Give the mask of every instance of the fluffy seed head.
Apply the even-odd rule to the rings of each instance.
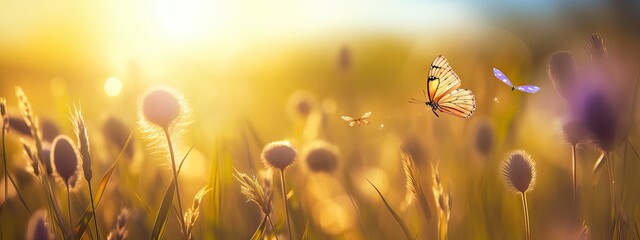
[[[84,176],[87,181],[90,181],[92,178],[91,157],[89,143],[88,135],[86,130],[86,126],[82,114],[79,109],[75,109],[74,118],[73,116],[74,129],[77,137],[78,145],[78,149],[80,153],[82,160],[82,167],[84,172]]]
[[[571,53],[566,51],[557,52],[552,55],[549,61],[549,65],[548,72],[549,78],[551,79],[557,90],[563,98],[567,99],[571,99],[571,93],[575,80],[577,72],[575,64],[573,57]]]
[[[413,135],[407,135],[404,139],[401,145],[401,149],[409,155],[416,164],[416,165],[421,166],[427,162],[428,162],[428,155],[425,149],[422,141],[417,136]]]
[[[564,137],[567,142],[572,145],[576,145],[578,144],[587,142],[589,139],[588,133],[583,123],[577,120],[570,120],[563,125],[562,130],[564,134]]]
[[[302,90],[298,90],[293,93],[289,98],[287,102],[287,108],[289,113],[294,116],[302,118],[307,118],[312,111],[313,111],[317,104],[315,98],[312,93]]]
[[[282,170],[293,164],[297,157],[297,153],[295,149],[291,145],[289,141],[277,141],[269,143],[265,146],[261,154],[261,158],[263,162],[266,167],[275,168]]]
[[[505,181],[510,188],[517,192],[524,193],[533,189],[533,187],[535,184],[536,173],[535,164],[529,154],[522,150],[517,150],[512,152],[511,152],[503,164],[502,171]]]
[[[349,47],[345,45],[341,47],[338,58],[338,66],[341,71],[349,71],[349,70],[351,67],[351,52]]]
[[[185,110],[185,106],[183,98],[173,90],[166,87],[158,87],[147,92],[143,98],[140,111],[143,119],[163,129],[168,129],[180,116]]]
[[[495,138],[494,131],[493,127],[490,122],[486,121],[482,121],[478,125],[475,138],[475,145],[478,152],[484,156],[488,156],[492,152]]]
[[[26,236],[26,240],[45,240],[52,239],[50,235],[48,228],[48,224],[46,222],[46,212],[43,210],[39,210],[31,216],[27,229]]]
[[[321,140],[317,140],[307,145],[303,151],[305,161],[310,170],[314,172],[321,172],[330,173],[336,170],[338,166],[339,162],[339,152],[337,148],[333,145]]]
[[[13,116],[11,115],[7,117],[10,123],[9,127],[11,128],[12,132],[18,133],[24,137],[32,138],[30,125],[29,127],[23,118],[19,116]],[[50,120],[44,118],[41,119],[39,127],[42,131],[42,139],[43,141],[51,143],[55,137],[59,135],[60,131],[55,123]]]
[[[79,164],[78,154],[72,140],[68,137],[63,135],[59,135],[54,141],[52,145],[51,156],[51,160],[54,172],[57,176],[61,178],[62,182],[67,186],[71,183],[70,181],[74,175],[76,175],[78,171],[78,162]]]
[[[617,111],[614,109],[612,104],[608,98],[603,94],[599,92],[595,92],[587,97],[586,101],[580,115],[580,120],[593,138],[595,144],[604,151],[608,152],[613,150],[617,142],[617,133],[619,124]]]

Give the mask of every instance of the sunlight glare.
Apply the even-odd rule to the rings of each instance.
[[[122,81],[119,79],[115,77],[110,77],[106,79],[104,86],[104,90],[108,97],[114,97],[118,96],[121,92],[122,88]]]

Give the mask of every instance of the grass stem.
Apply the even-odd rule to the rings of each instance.
[[[66,184],[67,194],[68,211],[69,223],[69,232],[73,233],[73,225],[71,209],[70,198],[70,192],[68,183]],[[73,240],[74,236],[75,235],[71,234],[71,239]]]
[[[94,216],[93,217],[95,230],[96,232],[96,239],[100,240],[99,229],[97,223],[97,214],[95,208],[91,182],[89,180],[88,184],[90,195],[91,205]]]
[[[181,231],[185,237],[186,239],[186,230],[184,221],[182,215],[183,217],[183,212],[180,193],[179,188],[176,165],[175,160],[175,155],[174,151],[173,146],[168,128],[164,128],[165,137],[166,137],[169,150],[169,152],[171,160],[173,173],[173,177],[175,182],[175,187],[178,204],[178,207],[180,215],[179,217],[180,221],[179,222],[181,226]]]
[[[289,237],[289,239],[293,239],[293,237],[291,225],[290,221],[288,205],[286,189],[285,178],[284,170],[281,170],[281,177],[282,191],[284,204],[285,208],[285,212],[287,221]]]
[[[531,239],[529,214],[528,208],[528,204],[526,196],[525,192],[521,193],[523,206],[524,217],[525,225],[525,229],[526,239],[529,240]]]

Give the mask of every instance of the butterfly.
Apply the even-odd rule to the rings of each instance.
[[[496,78],[500,80],[506,84],[511,87],[511,91],[515,90],[516,89],[523,92],[532,93],[532,94],[538,92],[540,89],[540,87],[532,85],[527,85],[519,86],[515,87],[511,82],[506,76],[506,75],[502,73],[499,69],[495,68],[493,68],[493,72]]]
[[[432,110],[435,115],[439,117],[436,110],[457,116],[463,118],[470,118],[474,112],[476,107],[474,94],[470,90],[464,89],[459,89],[461,84],[461,80],[453,70],[444,56],[440,55],[430,65],[429,72],[426,83],[426,92],[423,90],[425,101],[420,101],[413,98],[408,102],[415,103],[423,103]],[[427,99],[427,92],[428,94],[428,102]]]
[[[371,116],[371,112],[366,112],[360,117],[355,119],[351,117],[347,116],[342,116],[341,118],[345,121],[349,122],[349,127],[352,127],[356,125],[356,124],[359,126],[363,125],[367,125],[369,122],[368,120]]]

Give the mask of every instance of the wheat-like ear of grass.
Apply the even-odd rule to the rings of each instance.
[[[77,138],[78,149],[80,153],[80,157],[82,158],[82,167],[84,174],[85,180],[87,181],[89,189],[91,205],[94,215],[96,214],[91,181],[92,177],[91,158],[90,150],[89,146],[89,138],[87,133],[85,121],[79,108],[75,107],[73,113],[73,122],[74,128]],[[93,217],[97,240],[100,239],[99,228],[97,224],[97,217]]]
[[[254,235],[256,238],[260,235],[264,235],[264,231],[266,230],[266,221],[268,221],[272,228],[277,239],[277,233],[275,232],[275,228],[269,216],[272,210],[271,199],[272,201],[271,179],[267,178],[264,189],[263,188],[255,176],[250,176],[235,169],[234,177],[240,182],[241,186],[241,193],[247,198],[247,202],[252,202],[256,204],[265,216],[263,223],[262,222]],[[271,175],[271,172],[267,173]]]
[[[207,193],[212,189],[210,189],[206,186],[197,192],[198,193],[194,196],[194,200],[191,208],[187,209],[187,210],[184,215],[184,219],[186,226],[186,231],[188,239],[193,239],[192,235],[192,231],[199,216],[199,210],[201,203],[202,199],[206,193]]]
[[[16,95],[19,101],[19,109],[24,121],[29,129],[35,144],[35,150],[33,155],[39,164],[36,164],[37,171],[43,174],[37,175],[42,189],[46,196],[47,207],[52,216],[54,224],[62,235],[67,235],[67,230],[62,225],[62,214],[56,200],[52,185],[49,179],[49,172],[46,170],[51,166],[50,161],[46,161],[45,158],[42,143],[42,139],[39,128],[38,120],[33,112],[32,107],[21,87],[16,87]]]
[[[438,235],[441,240],[447,239],[448,233],[448,227],[450,218],[451,208],[451,202],[452,200],[449,193],[445,190],[441,182],[440,178],[437,163],[435,168],[432,164],[432,171],[433,185],[432,189],[434,198],[438,212]]]
[[[127,221],[130,216],[130,211],[126,208],[122,208],[117,218],[116,223],[113,230],[111,231],[107,237],[108,240],[126,240],[128,237],[128,231],[125,227]]]
[[[413,200],[417,200],[425,218],[429,221],[431,220],[431,213],[426,196],[425,194],[413,159],[406,151],[402,150],[401,155],[403,166],[404,172],[406,177],[407,195],[407,204],[410,204]]]

